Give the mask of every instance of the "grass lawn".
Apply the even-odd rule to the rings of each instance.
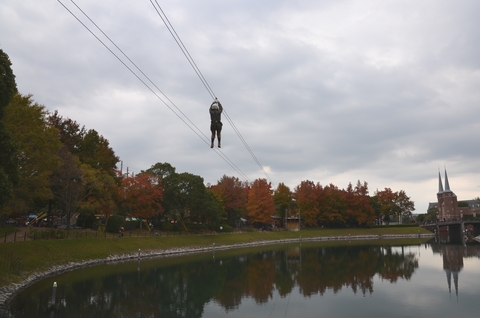
[[[137,253],[139,248],[143,251],[175,249],[185,247],[204,247],[219,246],[275,240],[335,236],[379,235],[394,234],[398,235],[407,234],[422,234],[431,233],[421,227],[384,227],[368,229],[303,229],[298,232],[287,231],[261,232],[256,231],[250,232],[211,235],[161,236],[134,236],[130,237],[126,234],[124,238],[120,238],[111,236],[98,238],[75,238],[72,234],[70,239],[51,240],[36,240],[21,242],[0,244],[0,287],[22,281],[32,273],[45,271],[53,266],[88,260],[103,259],[113,255],[130,254]]]

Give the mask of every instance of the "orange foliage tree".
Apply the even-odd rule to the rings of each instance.
[[[162,207],[161,203],[163,195],[163,189],[159,183],[158,177],[151,173],[143,173],[132,177],[127,177],[123,179],[120,187],[119,188],[119,199],[126,215],[133,217],[145,218],[146,219],[155,217],[162,212]]]
[[[367,182],[362,183],[358,180],[354,189],[350,182],[346,190],[347,210],[347,223],[353,226],[357,225],[361,226],[365,225],[370,224],[374,221],[375,217],[375,212],[371,204],[370,196],[368,194],[368,186]]]
[[[346,216],[347,208],[346,196],[344,190],[340,190],[337,186],[331,184],[324,187],[321,194],[320,207],[320,218],[321,223],[330,226],[343,226],[346,224],[347,214]]]
[[[319,204],[318,200],[319,194],[322,189],[319,183],[316,184],[312,181],[307,180],[301,182],[294,190],[294,199],[296,200],[296,204],[301,217],[305,225],[310,226],[316,226],[318,221],[319,215]]]
[[[272,222],[271,216],[274,215],[275,211],[273,197],[272,198],[273,192],[271,184],[265,179],[256,179],[252,184],[248,194],[247,208],[249,219],[250,217],[250,223],[254,224],[257,223],[266,224]]]

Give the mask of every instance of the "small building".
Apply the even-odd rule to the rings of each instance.
[[[290,216],[285,219],[285,228],[288,230],[295,231],[299,231],[301,227],[301,220],[299,216]]]

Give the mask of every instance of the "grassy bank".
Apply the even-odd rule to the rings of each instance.
[[[114,255],[136,253],[139,248],[143,251],[172,249],[184,247],[210,247],[214,244],[218,246],[274,240],[335,236],[341,236],[403,234],[419,234],[431,233],[419,227],[384,227],[386,228],[363,229],[326,229],[304,230],[297,232],[284,231],[278,232],[250,232],[230,234],[191,236],[148,237],[100,238],[65,239],[61,240],[38,240],[22,242],[0,244],[0,287],[22,281],[32,273],[45,271],[53,266],[88,260],[101,259]]]

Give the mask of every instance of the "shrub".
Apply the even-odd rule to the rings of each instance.
[[[112,215],[107,219],[106,226],[106,232],[113,233],[118,233],[120,228],[125,226],[125,220],[123,216],[117,215]]]

